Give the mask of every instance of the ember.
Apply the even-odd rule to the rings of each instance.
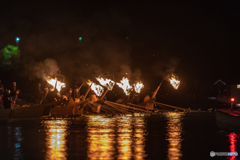
[[[49,77],[47,77],[46,80],[48,83],[54,87],[55,87],[56,84],[56,88],[58,91],[58,92],[62,91],[60,90],[65,87],[65,83],[63,83],[59,81],[55,78],[56,79],[53,79]]]
[[[103,87],[99,85],[98,85],[93,82],[89,80],[88,81],[87,83],[96,94],[97,96],[101,96],[104,91]]]
[[[102,86],[104,86],[108,88],[108,90],[112,90],[114,85],[115,85],[115,82],[110,79],[106,79],[99,77],[97,78],[96,78]]]
[[[134,90],[138,93],[142,92],[141,91],[144,87],[143,83],[140,81],[141,82],[137,82],[137,83],[132,86],[134,86]]]
[[[129,83],[129,79],[124,77],[123,78],[121,81],[121,83],[117,83],[118,86],[123,89],[123,90],[126,95],[130,95],[131,92],[133,88]]]
[[[169,77],[169,80],[171,84],[174,88],[174,89],[178,89],[179,85],[180,85],[180,81],[176,79],[178,78],[174,75],[172,75],[170,79]]]

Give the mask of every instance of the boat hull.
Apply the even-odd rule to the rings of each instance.
[[[44,116],[48,116],[50,111],[50,107],[52,106],[33,106],[31,107],[25,107],[17,108],[13,110],[12,111],[10,117],[11,118],[36,118]]]
[[[0,112],[0,118],[9,118],[11,111],[11,109],[1,109]]]
[[[217,110],[216,113],[216,122],[217,124],[221,129],[235,131],[240,131],[240,115],[235,112],[228,109],[229,110],[225,109],[221,109],[223,110]]]
[[[0,112],[0,118],[38,118],[44,116],[49,116],[50,114],[51,108],[56,105],[57,105],[62,102],[51,102],[53,103],[49,103],[40,105],[34,105],[26,107],[19,106],[15,106],[13,110],[9,109],[1,109]]]

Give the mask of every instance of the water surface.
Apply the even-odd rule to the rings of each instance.
[[[167,159],[172,160],[191,159],[237,159],[240,157],[210,157],[210,151],[221,152],[227,152],[236,151],[240,153],[239,146],[239,137],[240,133],[235,132],[223,131],[216,126],[214,112],[198,113],[185,113],[165,112],[167,113],[149,114],[119,115],[114,117],[100,116],[86,116],[75,119],[5,119],[0,120],[0,159],[47,159],[51,160],[62,159],[88,159],[92,160],[97,159],[134,159],[138,160],[145,159]]]

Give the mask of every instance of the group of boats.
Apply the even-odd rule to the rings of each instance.
[[[68,100],[56,101],[50,103],[42,104],[21,104],[21,105],[16,102],[16,103],[12,109],[4,109],[0,110],[0,118],[37,118],[46,116],[57,117],[64,117],[75,116],[85,114],[111,114],[122,113],[122,114],[126,113],[137,112],[137,111],[142,112],[148,112],[149,110],[153,110],[153,104],[153,103],[149,101],[145,105],[135,105],[134,107],[130,105],[124,104],[120,102],[116,103],[117,102],[113,102],[101,100],[92,100],[97,98],[95,95],[91,95],[86,99],[78,102],[74,102],[72,98]]]
[[[56,101],[50,103],[42,104],[37,104],[19,105],[16,103],[12,109],[0,109],[0,118],[28,118],[51,117],[71,117],[78,116],[86,114],[91,114],[95,115],[102,114],[125,114],[138,112],[145,113],[143,112],[170,111],[189,111],[188,109],[176,107],[157,102],[151,99],[140,104],[127,103],[122,101],[114,102],[103,100],[102,99],[93,101],[92,99],[96,99],[96,97],[91,98],[91,96],[85,100],[83,100],[78,102],[74,102],[72,98],[68,100]],[[231,107],[223,109],[218,109],[215,111],[216,123],[221,129],[227,130],[240,131],[240,110],[234,109]],[[230,103],[233,104],[233,102]]]

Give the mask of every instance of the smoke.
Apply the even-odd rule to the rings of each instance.
[[[141,79],[142,74],[140,69],[136,68],[138,69],[135,69],[132,75],[132,78],[136,81],[140,81]]]
[[[131,81],[140,81],[141,79],[142,73],[140,69],[138,68],[137,68],[132,71],[131,67],[128,65],[120,65],[119,68],[119,72],[117,72],[117,80],[122,79],[122,77],[125,77],[131,79]]]
[[[127,78],[131,78],[132,72],[131,73],[131,68],[127,65],[120,65],[119,69],[120,69],[118,74],[119,75],[117,76],[122,78],[123,76]]]
[[[25,76],[29,77],[30,81],[31,80],[35,78],[43,78],[45,76],[55,76],[59,70],[59,67],[56,61],[56,60],[50,58],[48,58],[43,61],[44,62],[32,62],[25,65],[25,69],[24,70]]]
[[[179,64],[180,60],[179,58],[170,58],[172,59],[163,60],[156,62],[152,67],[153,70],[156,76],[160,76],[163,77],[169,74],[173,74],[174,73],[176,69]]]

